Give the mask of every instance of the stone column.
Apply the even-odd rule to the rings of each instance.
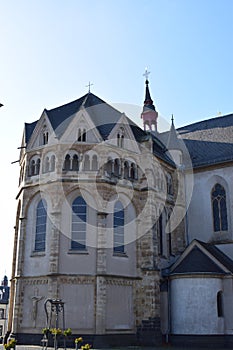
[[[97,225],[98,229],[97,236],[97,249],[96,280],[96,334],[105,334],[105,325],[106,303],[106,284],[105,277],[106,273],[107,247],[107,240],[106,223],[107,213],[100,212],[96,215],[98,215],[98,221]]]

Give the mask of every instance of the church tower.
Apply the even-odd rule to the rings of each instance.
[[[141,114],[141,118],[143,119],[144,130],[148,129],[146,128],[148,127],[150,131],[157,131],[157,125],[158,113],[156,110],[151,97],[149,89],[149,83],[148,76],[150,72],[147,71],[147,68],[144,75],[146,79],[145,83],[146,87],[145,94],[145,98],[144,102],[143,111]]]

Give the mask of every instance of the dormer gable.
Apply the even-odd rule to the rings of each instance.
[[[51,144],[55,142],[55,135],[51,124],[48,118],[46,111],[44,110],[40,118],[37,122],[31,135],[28,141],[27,148],[28,150],[45,146],[49,143]]]
[[[138,153],[140,153],[140,149],[136,139],[133,133],[130,119],[123,113],[122,114],[120,118],[114,126],[108,137],[108,138],[107,142],[119,148]]]
[[[81,110],[74,114],[70,119],[70,121],[63,133],[60,139],[60,141],[65,142],[72,143],[98,143],[102,141],[103,140],[97,128],[93,122],[92,119],[84,107],[79,109]]]

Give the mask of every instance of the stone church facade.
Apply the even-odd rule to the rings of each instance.
[[[64,303],[66,328],[70,327],[74,334],[85,336],[94,346],[135,345],[160,345],[162,341],[178,343],[188,338],[200,342],[200,334],[206,337],[231,335],[233,327],[227,303],[232,304],[233,286],[233,263],[230,256],[232,238],[229,191],[231,178],[230,171],[232,157],[224,161],[224,170],[221,159],[216,164],[208,163],[200,166],[193,152],[201,149],[192,145],[192,132],[183,129],[176,131],[173,121],[169,132],[160,134],[157,129],[158,114],[151,98],[148,79],[142,115],[144,130],[139,127],[123,113],[118,111],[90,92],[77,100],[51,110],[44,110],[38,121],[25,125],[20,156],[20,169],[19,190],[17,196],[18,206],[16,219],[8,329],[8,335],[17,339],[18,343],[39,344],[42,338],[41,331],[46,325],[44,305],[47,299],[61,299]],[[196,303],[200,303],[200,298],[194,297],[190,305],[190,292],[203,282],[205,291],[213,288],[212,301],[206,309],[205,323],[217,307],[220,311],[211,330],[199,324]],[[208,183],[212,197],[209,205],[206,198],[200,198],[208,189],[203,181]],[[229,185],[219,173],[229,173]],[[209,212],[206,219],[202,205],[207,205]],[[213,210],[214,224],[209,221]],[[204,292],[201,304],[206,304]],[[212,175],[206,180],[208,171]],[[224,242],[225,253],[221,250]],[[196,327],[191,327],[192,319]],[[224,311],[222,304],[224,298]]]

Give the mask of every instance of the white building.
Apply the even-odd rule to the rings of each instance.
[[[5,275],[0,286],[0,339],[2,340],[7,330],[7,323],[8,311],[9,295],[10,289],[8,285],[8,279]]]
[[[159,345],[162,341],[203,343],[209,341],[230,344],[232,337],[233,262],[231,220],[232,194],[231,189],[233,149],[231,142],[232,115],[194,124],[178,130],[181,136],[177,135],[173,122],[169,132],[160,134],[157,129],[158,114],[151,99],[148,80],[146,80],[146,93],[142,115],[144,130],[134,124],[126,115],[119,112],[91,93],[63,106],[44,111],[38,121],[25,125],[20,156],[20,177],[16,223],[12,283],[8,330],[21,343],[40,343],[42,328],[46,326],[44,303],[47,299],[62,299],[65,303],[66,327],[72,328],[74,334],[84,336],[96,347],[130,344]],[[221,137],[224,131],[229,137]]]

